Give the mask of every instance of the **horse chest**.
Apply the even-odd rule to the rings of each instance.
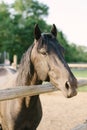
[[[34,97],[32,97],[34,98],[30,100],[29,97],[25,98],[23,98],[23,99],[21,110],[17,113],[17,119],[16,117],[14,124],[15,122],[15,129],[17,130],[20,125],[21,129],[24,128],[32,128],[32,126],[37,126],[41,119],[42,114],[41,105],[40,106],[39,102],[40,104],[38,96]]]

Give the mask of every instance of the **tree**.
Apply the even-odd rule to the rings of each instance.
[[[71,62],[71,54],[70,45],[69,45],[67,40],[66,40],[65,36],[61,30],[59,33],[58,31],[58,36],[59,42],[64,48],[65,52],[64,50],[64,55],[65,59],[67,62]]]
[[[37,20],[38,17],[38,19],[44,17],[42,16],[47,16],[48,14],[48,6],[47,6],[43,4],[38,2],[39,1],[33,0],[16,0],[14,4],[13,5],[14,8],[17,13],[22,15],[24,19],[24,17],[34,16]]]
[[[8,6],[6,4],[2,3],[0,5],[0,50],[2,47],[2,52],[4,50],[6,45],[9,38],[10,32],[9,34],[9,29],[7,28],[9,24],[10,20],[10,13],[8,11]]]
[[[77,62],[81,62],[79,63],[83,62],[87,62],[87,57],[86,59],[87,55],[87,48],[85,47],[80,46],[76,46],[76,44],[72,43],[70,44],[67,40],[65,36],[61,30],[59,33],[58,31],[58,37],[60,44],[64,47],[65,51],[65,59],[68,63],[71,62],[75,62],[73,63]]]
[[[34,38],[33,36],[33,32],[35,24],[38,23],[43,30],[47,30],[49,27],[46,23],[42,18],[48,14],[48,7],[46,5],[42,4],[41,5],[38,1],[32,0],[17,0],[10,6],[6,5],[5,3],[1,3],[2,10],[4,5],[4,11],[0,11],[1,20],[0,22],[2,23],[1,25],[3,33],[0,32],[1,39],[0,44],[0,51],[6,50],[7,51],[10,53],[10,58],[12,61],[13,54],[17,54],[19,59],[18,59],[19,61],[22,55],[32,43]],[[14,13],[12,12],[11,14],[10,9],[12,10],[13,8],[14,12]]]

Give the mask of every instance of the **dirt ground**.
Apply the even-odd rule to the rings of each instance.
[[[70,130],[76,126],[86,121],[87,119],[87,92],[79,92],[78,95],[72,98],[68,99],[63,96],[61,92],[57,91],[57,92],[46,94],[40,95],[41,100],[43,109],[43,117],[39,126],[37,130]]]

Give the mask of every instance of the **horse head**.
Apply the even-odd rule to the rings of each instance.
[[[56,38],[57,36],[57,30],[55,25],[53,24],[52,28],[50,33],[41,33],[40,29],[39,28],[37,24],[35,27],[34,33],[35,37],[34,44],[31,54],[31,60],[38,77],[39,80],[44,81],[49,81],[56,87],[61,90],[66,97],[72,97],[76,95],[77,94],[76,90],[77,86],[77,81],[70,69],[68,65],[64,59],[63,54],[63,47],[61,46]]]

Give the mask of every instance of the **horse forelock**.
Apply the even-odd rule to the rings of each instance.
[[[39,43],[37,48],[38,50],[42,48],[45,48],[46,49],[48,53],[53,52],[59,51],[59,53],[63,53],[64,52],[64,48],[63,47],[56,38],[55,36],[54,36],[50,33],[42,33],[41,36],[40,40],[38,41]]]

